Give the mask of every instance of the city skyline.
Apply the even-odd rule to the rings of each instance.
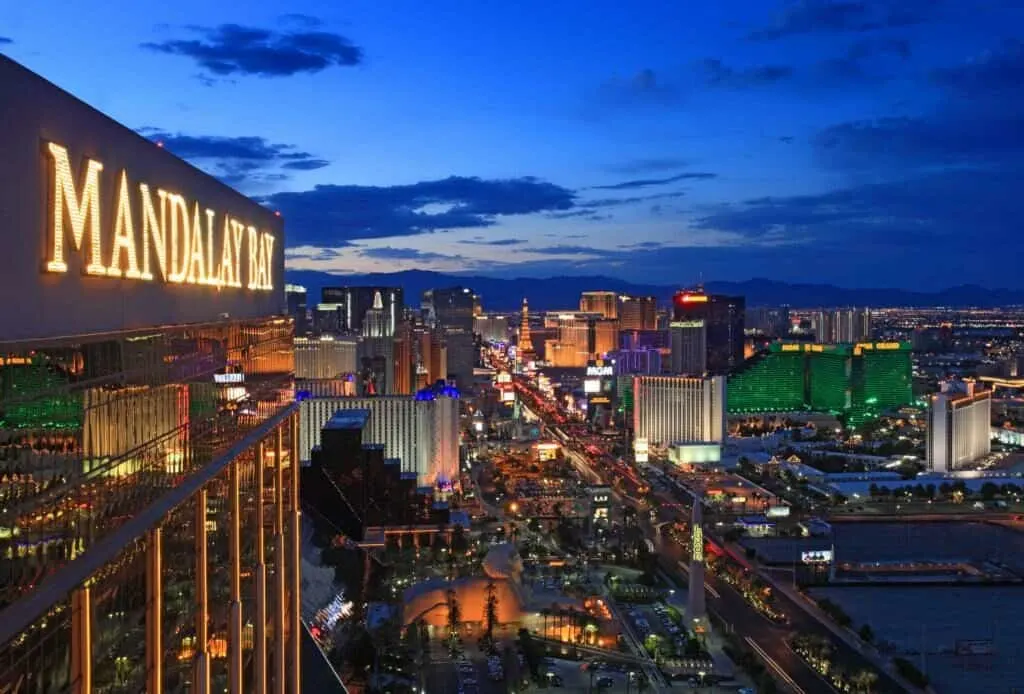
[[[141,15],[122,2],[106,3],[83,14],[53,12],[43,23],[29,8],[11,7],[0,31],[0,51],[282,214],[286,220],[288,268],[341,272],[382,272],[415,268],[496,276],[607,275],[633,281],[688,284],[697,278],[738,281],[755,278],[930,290],[966,283],[1024,289],[1021,279],[992,270],[996,243],[1014,244],[1015,185],[1020,169],[1023,105],[1018,84],[1024,51],[1014,36],[1024,9],[1009,0],[992,0],[976,6],[904,0],[725,2],[694,10],[601,2],[586,12],[527,3],[500,10],[443,3],[414,9],[298,3],[285,15],[269,1],[211,7],[188,0]]]

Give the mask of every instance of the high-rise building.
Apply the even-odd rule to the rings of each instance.
[[[708,371],[707,326],[704,319],[693,319],[682,321],[673,321],[670,325],[669,333],[671,348],[671,358],[670,365],[671,373],[677,375],[703,376]]]
[[[789,310],[787,306],[781,307],[756,307],[746,309],[745,320],[745,327],[746,331],[771,337],[784,338],[789,334],[791,328]]]
[[[415,376],[417,363],[416,350],[416,339],[411,322],[403,319],[399,324],[393,339],[393,352],[394,364],[393,368],[394,384],[392,391],[394,395],[411,395],[416,391]]]
[[[842,308],[840,309],[827,309],[814,311],[811,315],[811,328],[814,332],[816,342],[826,344],[852,343],[871,340],[872,334],[871,314],[870,309]]]
[[[942,392],[932,396],[928,413],[926,451],[928,469],[935,472],[951,472],[966,467],[991,453],[991,416],[992,390],[983,390],[972,381],[958,384],[943,383]]]
[[[414,328],[413,333],[417,348],[416,375],[415,382],[417,390],[440,381],[447,381],[447,346],[439,329],[434,329],[427,326],[419,325]]]
[[[646,348],[619,350],[609,355],[614,362],[615,373],[620,376],[643,375],[660,375],[662,371],[662,358],[659,350]]]
[[[904,342],[864,342],[853,344],[829,345],[802,343],[772,343],[765,352],[754,356],[744,367],[729,378],[729,414],[807,410],[846,416],[849,424],[853,425],[912,402],[912,377],[911,344]]]
[[[459,460],[459,445],[458,392],[452,387],[434,387],[420,390],[415,396],[390,396],[343,398],[310,398],[301,403],[301,426],[299,445],[301,460],[308,461],[320,435],[320,431],[329,419],[339,410],[369,410],[371,414],[368,425],[363,434],[363,443],[382,444],[385,450],[385,457],[400,459],[403,472],[415,472],[420,486],[457,480]]]
[[[771,343],[765,352],[758,354],[746,361],[744,366],[728,378],[728,414],[744,414],[770,412],[789,412],[805,410],[808,406],[806,389],[807,373],[807,359],[800,344]]]
[[[657,330],[657,299],[653,296],[639,296],[619,295],[618,300],[618,315],[621,331]]]
[[[618,349],[619,345],[618,321],[614,319],[604,319],[597,314],[563,313],[549,315],[545,321],[552,320],[557,326],[557,340],[548,340],[545,346],[545,357],[553,366],[564,367],[585,367],[589,362],[604,358],[607,354]]]
[[[332,335],[324,335],[318,338],[296,337],[294,342],[295,356],[295,379],[336,379],[358,371],[358,339],[350,337],[336,337]]]
[[[299,694],[301,638],[299,474],[293,382],[293,326],[283,292],[283,219],[0,55],[0,237],[0,281],[9,300],[0,305],[0,485],[0,692],[249,692],[258,681],[271,691]]]
[[[339,313],[338,322],[340,331],[357,334],[365,334],[364,328],[367,312],[380,305],[382,327],[375,326],[374,331],[384,333],[376,336],[393,336],[402,317],[404,306],[403,290],[399,287],[341,286],[343,287],[324,287],[321,291],[321,302],[336,306]]]
[[[285,284],[285,292],[288,313],[293,319],[295,327],[295,334],[298,336],[305,336],[310,330],[310,325],[307,301],[307,289],[301,285]]]
[[[431,322],[442,330],[447,347],[447,373],[449,378],[454,380],[461,389],[468,390],[473,387],[473,374],[477,359],[477,352],[473,332],[473,293],[469,288],[453,287],[453,288],[428,290],[423,296],[423,305]]]
[[[701,320],[704,325],[707,354],[706,367],[708,372],[714,374],[726,374],[742,365],[744,358],[744,334],[745,298],[708,294],[699,288],[695,290],[678,291],[673,298],[673,322],[695,323]]]
[[[721,443],[725,436],[726,378],[719,376],[704,378],[693,378],[673,376],[636,376],[633,382],[635,450],[646,450],[653,446],[666,446],[676,443]]]
[[[581,294],[580,305],[580,312],[599,314],[601,317],[609,319],[616,319],[618,316],[617,293],[609,291],[586,291]]]
[[[479,335],[484,342],[501,343],[507,343],[509,340],[509,332],[508,317],[504,315],[490,314],[484,314],[474,317],[474,333]]]

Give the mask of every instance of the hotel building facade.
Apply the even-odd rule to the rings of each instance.
[[[665,447],[678,443],[722,443],[726,435],[726,378],[722,376],[699,378],[672,376],[636,376],[633,380],[634,412],[634,450],[639,462],[644,462],[650,447]]]
[[[991,421],[992,391],[982,389],[973,382],[965,382],[961,391],[944,386],[943,391],[932,396],[929,408],[926,435],[926,456],[928,469],[934,472],[952,472],[963,468],[991,453],[992,425]]]
[[[304,463],[312,458],[313,448],[319,444],[322,429],[336,412],[343,410],[368,410],[370,414],[364,433],[365,443],[384,445],[386,458],[399,458],[402,472],[416,472],[418,485],[425,486],[457,480],[459,465],[459,394],[451,387],[440,388],[432,387],[419,390],[415,396],[331,397],[312,397],[301,402],[301,425],[299,439],[300,460]]]
[[[6,299],[0,307],[0,679],[3,692],[297,693],[300,689],[298,414],[293,395],[293,322],[285,316],[283,285],[283,226],[280,218],[1,55],[0,60],[0,238],[0,278]]]

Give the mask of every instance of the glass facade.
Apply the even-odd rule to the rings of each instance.
[[[54,692],[298,692],[298,566],[297,411],[293,401],[292,323],[288,319],[228,321],[26,343],[0,343],[0,644],[0,691],[39,694]]]
[[[849,345],[831,345],[823,347],[820,351],[809,352],[808,378],[809,382],[809,408],[814,411],[842,414],[850,407],[851,399],[852,352]]]
[[[855,361],[851,423],[870,419],[885,411],[913,402],[912,385],[912,344],[908,342],[878,343],[860,343],[855,346],[855,354],[860,356]]]
[[[727,390],[728,414],[799,411],[806,409],[806,359],[804,353],[798,349],[800,345],[784,345],[780,343],[772,343],[766,352],[747,360],[741,370],[729,377]]]
[[[728,379],[728,412],[732,415],[806,410],[846,416],[848,423],[854,426],[885,411],[895,409],[912,401],[912,364],[910,343],[865,342],[852,344],[831,345],[787,343],[771,343],[767,351],[747,361],[743,369]]]

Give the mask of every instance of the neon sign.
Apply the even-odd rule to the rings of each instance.
[[[588,366],[586,369],[586,376],[594,376],[598,377],[605,376],[610,376],[614,375],[614,367],[610,366]]]
[[[201,206],[198,201],[189,201],[179,194],[158,188],[154,193],[146,183],[139,183],[134,195],[125,169],[117,178],[114,215],[105,214],[102,205],[107,199],[101,193],[102,162],[86,158],[80,184],[76,185],[67,148],[48,141],[45,152],[52,165],[52,202],[47,228],[49,254],[44,263],[45,272],[67,273],[66,253],[81,252],[87,261],[83,271],[86,275],[148,281],[267,291],[274,290],[273,265],[276,239],[273,235],[229,216]]]

